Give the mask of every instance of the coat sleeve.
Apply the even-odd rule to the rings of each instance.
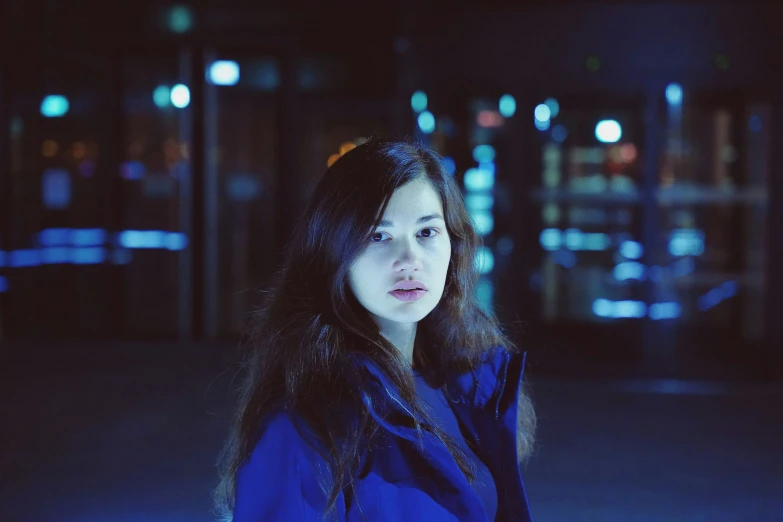
[[[329,473],[325,462],[318,452],[300,435],[289,416],[279,413],[270,420],[248,459],[239,469],[236,480],[236,493],[233,522],[262,522],[271,521],[314,522],[323,520],[327,496],[325,487]],[[343,522],[345,518],[345,503],[340,492],[331,520]]]

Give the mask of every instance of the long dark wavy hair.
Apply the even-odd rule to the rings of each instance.
[[[234,423],[220,458],[220,482],[215,492],[216,512],[222,521],[232,520],[237,472],[258,441],[259,428],[265,417],[278,410],[293,413],[317,435],[333,481],[325,486],[327,494],[325,515],[333,511],[341,489],[352,486],[362,449],[370,449],[381,431],[361,400],[355,361],[358,354],[374,362],[396,386],[400,395],[424,422],[406,419],[417,431],[429,431],[445,443],[469,481],[475,481],[474,471],[454,441],[430,421],[426,409],[417,398],[411,369],[398,350],[381,335],[378,327],[350,290],[347,276],[352,263],[368,244],[395,189],[417,178],[427,178],[440,198],[451,243],[451,255],[443,297],[434,310],[418,323],[414,352],[414,365],[425,370],[436,385],[443,385],[449,372],[462,372],[477,366],[487,352],[499,346],[518,351],[499,326],[497,319],[480,308],[474,295],[478,277],[473,258],[480,243],[456,182],[447,172],[439,155],[415,142],[374,139],[358,146],[333,163],[317,186],[308,207],[286,249],[284,263],[278,271],[260,309],[254,312],[245,345],[244,374]],[[522,395],[518,452],[523,459],[532,450],[535,415],[526,395]]]

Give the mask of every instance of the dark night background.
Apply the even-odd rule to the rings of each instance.
[[[484,241],[480,298],[528,353],[527,375],[539,417],[539,445],[524,474],[535,521],[634,521],[783,522],[783,116],[782,4],[775,2],[489,2],[420,4],[411,0],[377,4],[206,2],[3,0],[0,11],[0,522],[208,521],[216,458],[230,422],[238,344],[244,327],[317,180],[333,160],[368,135],[414,136],[436,148],[452,166]]]

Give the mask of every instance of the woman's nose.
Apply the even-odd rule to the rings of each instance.
[[[421,269],[421,255],[415,243],[413,244],[407,242],[402,246],[397,258],[396,264],[399,269],[410,268]]]

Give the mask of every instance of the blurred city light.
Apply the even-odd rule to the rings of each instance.
[[[221,85],[226,86],[235,85],[238,83],[240,76],[240,69],[237,62],[228,60],[219,60],[212,63],[209,68],[209,72],[208,76],[211,83],[215,85]]]
[[[574,251],[603,251],[608,249],[611,244],[611,239],[608,234],[597,232],[584,232],[575,228],[570,228],[564,231],[554,228],[546,228],[540,233],[539,240],[541,247],[545,250],[552,251],[561,248]]]
[[[534,123],[536,128],[541,131],[545,131],[549,129],[551,120],[541,121],[537,119],[534,118]]]
[[[44,170],[41,180],[42,196],[44,207],[50,209],[65,209],[70,205],[72,192],[71,183],[71,177],[68,169],[56,168]]]
[[[698,308],[702,311],[705,311],[715,306],[721,302],[737,294],[737,285],[736,281],[726,281],[717,287],[712,289],[704,295],[698,298],[697,303]]]
[[[142,162],[136,161],[130,161],[123,163],[120,167],[120,173],[121,177],[127,180],[138,180],[143,178],[146,172],[146,167]]]
[[[550,251],[559,249],[561,246],[563,238],[562,233],[559,229],[549,228],[541,231],[539,238],[540,243],[543,249]]]
[[[495,161],[487,161],[485,162],[479,162],[478,168],[485,171],[489,172],[493,175],[497,174],[496,173],[496,166],[494,162]]]
[[[171,103],[171,90],[168,86],[162,85],[158,85],[153,92],[153,100],[156,106],[160,108],[168,107]]]
[[[467,191],[482,191],[491,190],[494,186],[494,173],[487,170],[476,168],[470,168],[465,173],[463,182]]]
[[[412,94],[411,99],[411,107],[414,112],[419,113],[424,111],[427,109],[428,101],[427,95],[423,91],[417,90]]]
[[[599,298],[593,301],[592,309],[594,314],[601,317],[610,318],[639,318],[644,317],[647,313],[647,307],[645,302],[628,300],[620,301],[613,301],[603,298]]]
[[[465,195],[465,202],[466,206],[469,211],[483,211],[492,209],[494,202],[494,196],[490,193],[470,193],[470,192]]]
[[[550,97],[545,100],[544,104],[549,108],[550,112],[550,118],[554,118],[558,116],[560,109],[559,102],[555,99]]]
[[[496,152],[493,146],[485,144],[474,147],[472,153],[473,157],[476,162],[481,163],[486,163],[493,162],[495,158]]]
[[[553,262],[565,268],[573,268],[576,264],[577,258],[573,251],[569,250],[560,249],[555,251],[551,254]]]
[[[551,109],[547,105],[543,104],[538,104],[534,110],[534,116],[536,121],[544,122],[548,122],[551,117]]]
[[[478,112],[476,119],[477,123],[482,127],[487,128],[496,128],[502,126],[504,123],[504,118],[499,112],[491,110],[483,110]]]
[[[619,251],[622,256],[629,259],[638,259],[642,257],[644,249],[640,242],[633,241],[629,240],[625,240],[620,243],[619,247]]]
[[[683,92],[682,88],[679,84],[675,83],[670,83],[666,88],[665,93],[668,104],[673,105],[681,105],[683,97]]]
[[[40,251],[36,249],[23,249],[9,252],[9,259],[8,266],[17,268],[18,267],[26,267],[37,266],[41,264],[41,258]]]
[[[43,246],[61,246],[70,244],[72,230],[65,228],[49,228],[38,233],[38,242]]]
[[[512,95],[506,94],[500,97],[499,104],[499,111],[501,115],[507,118],[513,116],[516,111],[516,100]]]
[[[552,137],[554,141],[560,143],[564,142],[568,134],[566,129],[563,125],[559,124],[552,128]]]
[[[668,249],[670,254],[674,256],[700,256],[704,251],[704,231],[693,229],[675,229],[671,231]]]
[[[86,248],[77,248],[71,249],[71,263],[76,264],[99,264],[105,262],[107,255],[107,249],[100,247],[90,247]]]
[[[106,230],[102,229],[72,229],[70,235],[70,242],[75,246],[95,246],[104,244],[106,241]]]
[[[650,305],[649,310],[649,317],[653,320],[672,319],[680,317],[681,311],[681,305],[676,302],[662,302],[660,303],[655,303]]]
[[[646,267],[641,263],[633,261],[621,262],[613,268],[613,277],[618,281],[624,281],[629,279],[642,280],[645,278]]]
[[[614,120],[603,120],[598,122],[595,129],[595,135],[598,140],[604,143],[614,143],[620,140],[622,136],[622,129],[619,123]]]
[[[695,262],[693,257],[683,257],[670,265],[671,275],[674,277],[682,277],[689,274],[693,272],[695,268]]]
[[[177,84],[171,89],[171,93],[170,98],[172,105],[177,108],[185,108],[189,105],[190,101],[190,92],[188,87],[182,84]]]
[[[469,213],[473,221],[476,232],[479,236],[484,236],[492,232],[494,228],[494,217],[490,211],[482,210],[470,211]]]
[[[483,246],[478,248],[475,255],[474,262],[476,268],[480,274],[485,275],[490,273],[493,271],[495,263],[494,259],[494,255],[490,248]]]
[[[43,100],[40,106],[40,111],[43,116],[52,118],[65,116],[69,109],[69,102],[66,96],[60,95],[47,95]]]
[[[182,5],[177,5],[170,8],[167,19],[167,25],[171,31],[180,34],[189,31],[193,24],[193,17],[189,7]]]
[[[157,230],[127,230],[120,233],[118,237],[118,242],[120,246],[133,249],[156,249],[183,250],[188,244],[187,238],[184,234],[177,232],[169,232]]]
[[[425,110],[419,114],[418,119],[418,125],[423,133],[428,134],[434,132],[436,124],[433,114]]]

